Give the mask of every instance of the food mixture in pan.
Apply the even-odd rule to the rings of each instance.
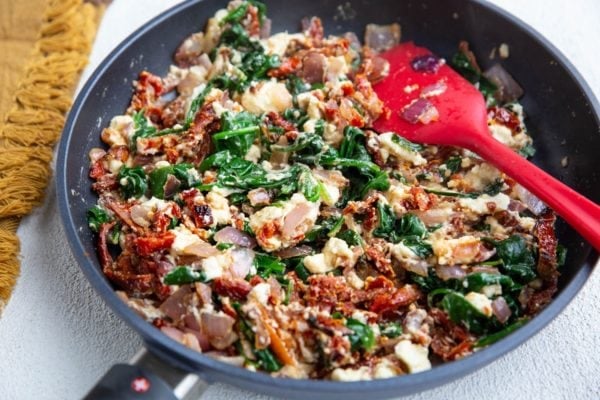
[[[139,76],[129,108],[101,132],[108,149],[92,149],[90,175],[99,201],[88,213],[89,226],[97,235],[97,248],[103,271],[125,302],[157,329],[192,349],[231,364],[277,376],[350,381],[383,378],[428,370],[435,364],[462,358],[496,341],[524,324],[550,301],[557,288],[558,269],[565,255],[554,235],[555,214],[508,177],[467,150],[414,144],[391,132],[376,132],[370,128],[376,119],[400,110],[388,110],[371,88],[388,74],[388,64],[377,54],[400,42],[400,25],[367,25],[364,44],[353,33],[326,37],[319,17],[303,18],[301,32],[270,34],[270,23],[260,2],[235,0],[209,20],[204,32],[192,34],[175,52],[175,64],[164,78],[145,70]],[[525,126],[522,108],[516,101],[523,91],[499,65],[483,73],[466,43],[461,43],[458,53],[447,61],[486,95],[491,135],[527,157],[534,150]],[[428,123],[418,117],[413,123]]]

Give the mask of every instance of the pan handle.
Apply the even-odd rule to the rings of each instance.
[[[192,400],[197,400],[208,387],[208,383],[204,382],[199,376],[170,365],[168,365],[145,349],[141,349],[131,360],[129,364],[116,364],[97,382],[95,387],[85,396],[83,400]]]

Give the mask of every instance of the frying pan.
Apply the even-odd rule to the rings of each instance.
[[[96,256],[95,239],[87,226],[86,212],[97,200],[90,188],[87,152],[94,147],[101,147],[100,133],[114,115],[123,114],[132,94],[131,83],[143,68],[164,76],[172,61],[171,54],[187,35],[202,29],[206,20],[226,3],[221,0],[194,0],[177,6],[155,18],[124,41],[107,57],[93,74],[76,99],[65,126],[57,156],[57,189],[60,213],[76,259],[92,285],[117,314],[127,322],[144,340],[148,352],[139,355],[132,365],[116,365],[87,396],[94,399],[109,398],[164,399],[175,398],[171,390],[175,386],[180,399],[192,387],[204,387],[197,382],[225,382],[253,391],[289,398],[339,398],[354,399],[396,397],[431,388],[461,377],[491,362],[524,342],[557,316],[582,287],[599,258],[598,254],[569,227],[559,221],[557,228],[559,239],[569,250],[566,264],[562,269],[558,294],[552,303],[522,328],[495,344],[461,360],[437,366],[426,372],[381,380],[353,382],[308,381],[273,377],[232,366],[190,350],[166,336],[132,311],[115,294],[113,288],[103,274]],[[267,1],[269,17],[273,20],[273,32],[298,30],[301,17],[317,15],[322,18],[327,33],[340,34],[347,31],[362,32],[367,23],[386,24],[399,21],[403,30],[403,40],[412,40],[446,57],[452,56],[459,40],[467,39],[484,67],[489,67],[489,51],[501,43],[510,43],[510,58],[501,62],[527,91],[522,101],[528,116],[527,123],[538,151],[532,161],[597,203],[600,199],[600,178],[596,165],[596,153],[600,146],[600,106],[577,71],[551,44],[524,23],[496,7],[478,0],[398,0],[393,2],[360,0],[342,1],[320,0],[316,1]],[[568,168],[562,168],[560,161],[565,155],[569,157]]]

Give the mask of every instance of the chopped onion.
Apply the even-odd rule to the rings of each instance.
[[[297,247],[287,248],[279,251],[274,254],[281,259],[285,259],[297,257],[304,256],[312,254],[313,250],[310,246],[302,245]]]
[[[481,273],[496,274],[500,274],[499,270],[497,268],[489,266],[475,266],[471,269],[471,273]]]
[[[143,227],[149,227],[151,224],[148,218],[148,214],[150,214],[147,208],[141,205],[135,205],[131,207],[130,212],[131,219],[137,224]]]
[[[191,287],[188,285],[183,285],[175,292],[170,296],[160,305],[159,309],[163,312],[170,318],[174,321],[177,321],[183,317],[187,310],[187,299],[192,293]]]
[[[445,64],[445,60],[438,57],[432,54],[425,55],[416,57],[411,61],[411,65],[414,70],[420,72],[433,73],[437,73],[440,67]]]
[[[524,93],[523,89],[505,69],[499,64],[494,65],[482,74],[499,88],[498,89],[495,96],[498,101],[502,103],[511,102],[516,100],[521,97]]]
[[[421,96],[424,97],[433,97],[438,96],[442,94],[447,90],[447,86],[445,82],[441,80],[431,85],[426,86],[421,92]]]
[[[205,311],[201,313],[201,324],[203,332],[207,334],[210,337],[224,337],[230,333],[235,322],[235,319],[226,314],[222,313],[217,314],[217,313]]]
[[[299,203],[285,218],[284,223],[282,228],[282,232],[284,236],[289,237],[295,237],[297,228],[304,222],[307,216],[311,209],[309,205],[305,203]]]
[[[533,214],[538,215],[542,213],[546,209],[546,205],[538,198],[519,184],[515,184],[515,190],[519,198],[529,209]]]
[[[233,259],[233,263],[230,269],[233,276],[237,278],[245,279],[250,272],[254,259],[254,252],[246,248],[239,248],[232,251],[231,254]]]
[[[214,256],[220,253],[216,248],[212,246],[208,243],[203,241],[197,241],[183,249],[183,253],[187,255],[191,255],[199,257],[205,257],[203,258]]]
[[[93,148],[89,151],[88,155],[91,163],[94,163],[100,159],[105,155],[106,155],[106,151],[102,149],[98,148]]]
[[[450,279],[455,279],[462,280],[466,275],[466,271],[457,265],[446,266],[440,265],[435,266],[436,275],[442,280],[446,281]]]
[[[161,331],[169,337],[179,342],[181,342],[183,338],[183,332],[178,329],[172,327],[166,326],[165,326],[161,328]]]
[[[413,262],[407,262],[402,264],[402,267],[406,270],[410,272],[412,272],[421,276],[427,277],[428,275],[428,263],[422,260],[421,261]]]
[[[428,124],[431,122],[437,121],[439,118],[439,113],[436,107],[428,100],[424,98],[419,98],[414,101],[402,110],[401,115],[405,120],[413,124],[420,122],[424,124]]]
[[[265,39],[271,36],[272,20],[266,17],[262,19],[262,23],[261,28],[259,34],[260,39]]]
[[[215,241],[219,243],[230,243],[242,247],[252,248],[256,246],[256,240],[246,233],[239,230],[233,227],[229,226],[224,228],[217,232],[214,236]]]
[[[508,305],[506,301],[503,297],[498,297],[491,303],[493,313],[500,323],[505,323],[509,319],[512,314],[512,312]]]
[[[266,205],[270,204],[271,200],[271,195],[266,189],[262,188],[257,188],[259,189],[254,189],[248,192],[248,198],[252,206],[262,205]]]

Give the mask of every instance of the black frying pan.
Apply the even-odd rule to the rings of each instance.
[[[88,151],[93,147],[101,147],[100,133],[114,115],[123,114],[132,94],[131,83],[143,68],[163,76],[172,62],[171,54],[186,36],[202,29],[205,21],[227,3],[222,0],[194,0],[175,7],[151,21],[120,44],[96,70],[79,95],[71,111],[61,139],[57,161],[57,181],[60,212],[75,256],[90,282],[115,312],[140,334],[151,354],[140,358],[144,367],[118,366],[112,369],[92,393],[91,398],[152,398],[168,399],[170,388],[179,382],[183,371],[196,373],[207,382],[220,381],[258,392],[290,398],[321,398],[370,399],[404,395],[434,387],[465,375],[493,361],[522,343],[541,329],[563,309],[585,283],[599,255],[569,227],[559,222],[557,231],[561,242],[569,249],[567,264],[563,267],[558,296],[548,307],[522,328],[503,340],[464,359],[435,367],[431,371],[382,380],[348,383],[283,379],[231,366],[190,350],[169,338],[138,316],[116,297],[110,284],[101,272],[96,255],[94,238],[87,226],[85,212],[97,199],[90,189]],[[400,22],[403,30],[403,40],[413,40],[448,58],[462,39],[467,39],[485,68],[491,48],[505,42],[510,44],[510,58],[501,62],[527,91],[522,103],[528,115],[527,125],[534,138],[537,151],[534,162],[592,200],[600,202],[600,178],[597,167],[597,151],[600,147],[600,106],[585,83],[569,62],[547,41],[525,24],[496,7],[478,0],[413,0],[379,1],[358,0],[348,1],[317,0],[311,1],[267,1],[274,32],[285,30],[297,31],[301,17],[315,15],[321,16],[327,32],[335,34],[351,31],[362,33],[366,24]],[[146,397],[133,393],[132,378],[145,376],[152,383]],[[570,158],[568,168],[562,168],[559,160],[566,155]],[[144,391],[146,380],[136,380],[134,386]],[[339,4],[347,4],[345,18],[339,11]],[[189,378],[178,388],[180,397],[184,386],[190,383]],[[166,372],[166,383],[157,379]]]

